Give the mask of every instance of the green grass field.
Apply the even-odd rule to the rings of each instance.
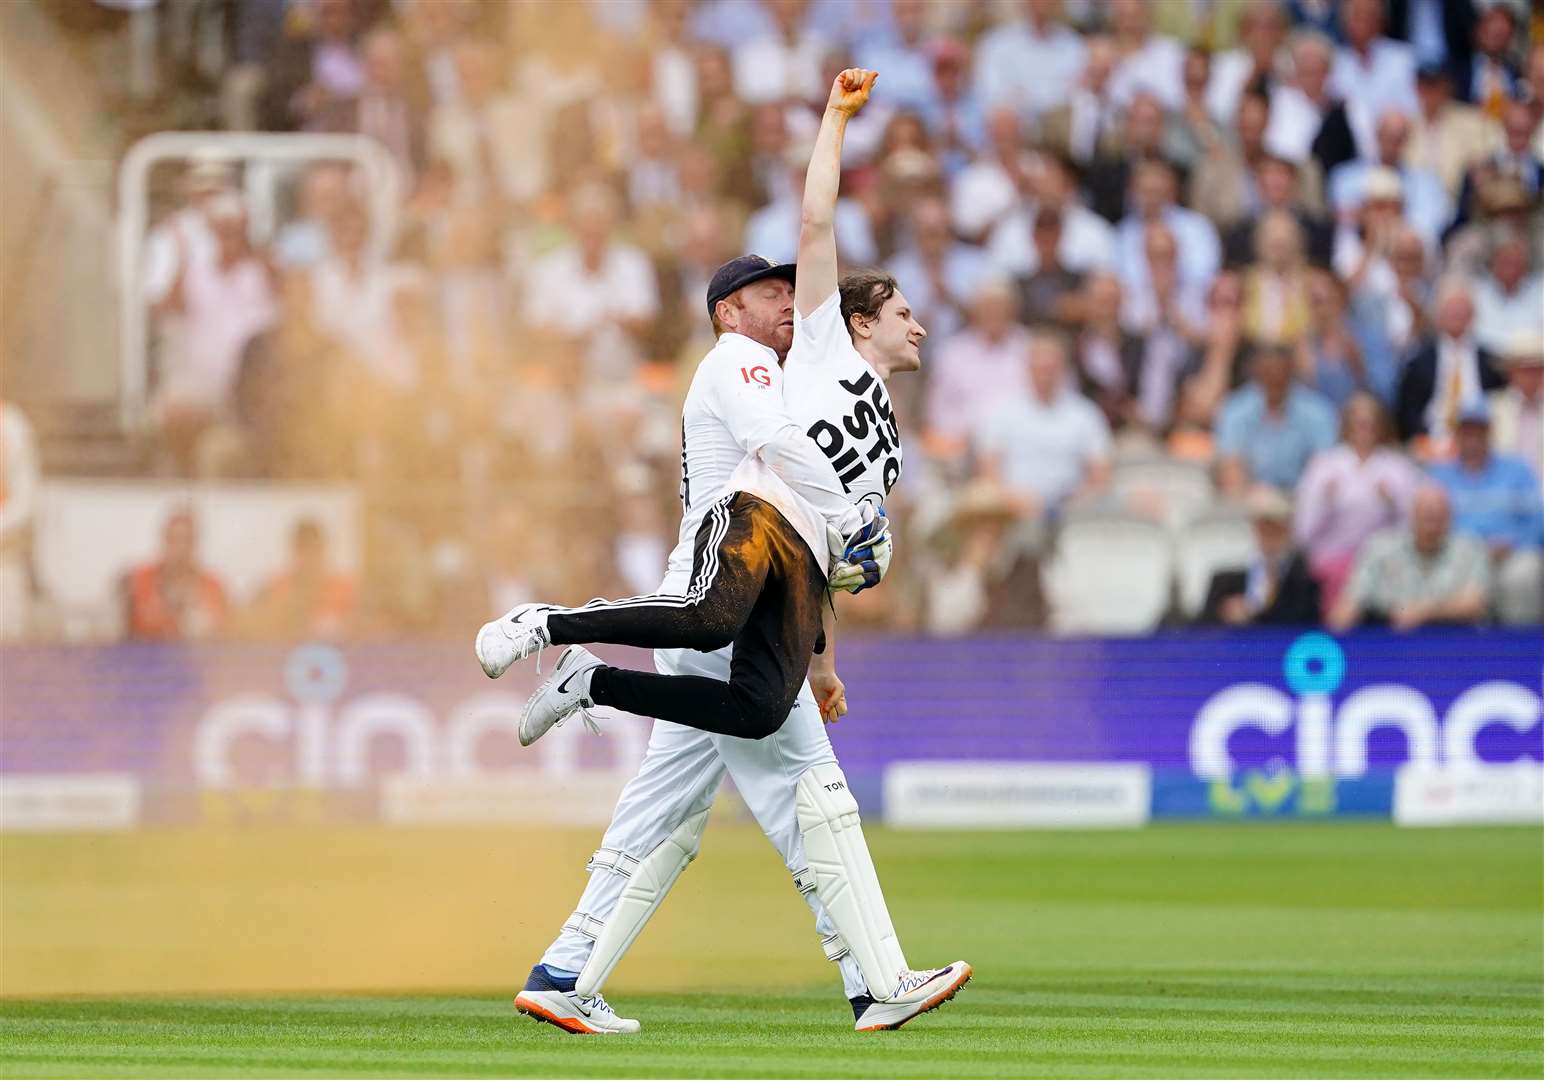
[[[1160,826],[1136,833],[900,834],[874,830],[873,845],[909,955],[917,963],[969,958],[978,974],[953,1003],[898,1032],[858,1036],[829,967],[772,962],[811,949],[789,889],[759,911],[673,923],[663,913],[615,978],[610,998],[645,1028],[635,1038],[574,1038],[514,1014],[508,1001],[530,955],[499,957],[511,984],[458,994],[12,999],[0,1002],[0,1075],[70,1077],[440,1076],[601,1077],[1538,1077],[1544,1074],[1544,835],[1535,829],[1412,831],[1358,824]],[[717,832],[677,890],[688,914],[739,904],[737,860],[766,859],[761,839],[747,829]],[[652,972],[675,977],[693,971],[696,991],[649,992]],[[7,846],[7,870],[35,868],[26,849]],[[777,973],[766,993],[756,993],[758,955]]]

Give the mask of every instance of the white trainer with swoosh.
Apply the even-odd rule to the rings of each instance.
[[[551,677],[535,691],[525,705],[518,727],[518,737],[522,746],[529,746],[549,730],[577,712],[590,730],[598,734],[600,729],[588,709],[595,705],[590,696],[590,681],[593,673],[604,662],[581,646],[571,644],[561,655]]]
[[[945,968],[902,972],[896,991],[889,999],[875,1000],[866,996],[852,999],[855,1016],[854,1028],[859,1032],[896,1029],[917,1016],[937,1008],[953,998],[971,977],[973,968],[965,961],[956,961]]]
[[[552,605],[534,603],[518,605],[499,619],[484,624],[477,634],[474,647],[480,665],[489,678],[498,678],[514,663],[534,654],[538,655],[538,672],[540,668],[539,652],[550,644],[546,623],[546,616]]]

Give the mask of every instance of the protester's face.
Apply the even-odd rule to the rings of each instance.
[[[910,303],[898,288],[882,306],[876,320],[871,325],[871,339],[879,358],[891,372],[915,371],[921,367],[920,347],[928,332],[917,319]]]

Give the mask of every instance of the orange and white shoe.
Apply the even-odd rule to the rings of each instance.
[[[641,1027],[639,1021],[618,1016],[601,995],[582,997],[574,991],[574,978],[561,979],[550,975],[541,963],[533,967],[525,988],[513,999],[516,1009],[536,1020],[552,1024],[571,1034],[592,1035],[637,1033]]]
[[[953,998],[972,976],[972,967],[964,961],[957,961],[944,968],[903,972],[896,993],[887,999],[879,1000],[863,995],[850,999],[854,1010],[856,1031],[894,1030],[915,1017],[937,1008]]]

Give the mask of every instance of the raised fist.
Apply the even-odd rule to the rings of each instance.
[[[827,107],[851,116],[857,113],[867,101],[878,73],[871,70],[856,68],[851,68],[842,71],[834,81]]]

